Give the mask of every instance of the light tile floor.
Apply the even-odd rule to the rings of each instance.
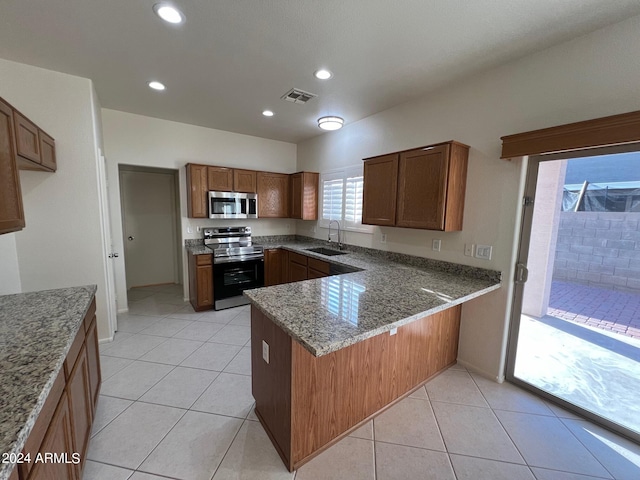
[[[456,365],[293,473],[287,472],[252,410],[249,344],[249,307],[240,307],[219,312],[196,313],[182,302],[181,286],[146,287],[130,292],[130,313],[119,316],[119,330],[113,343],[101,344],[103,383],[84,476],[84,480],[235,479],[332,479],[539,480],[640,479],[640,447],[510,384],[497,384]]]

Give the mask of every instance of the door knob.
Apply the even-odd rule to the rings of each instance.
[[[119,256],[119,254],[117,253],[112,253],[108,255],[108,258],[118,258]]]
[[[129,236],[128,239],[129,241],[133,241],[135,237],[131,236]]]

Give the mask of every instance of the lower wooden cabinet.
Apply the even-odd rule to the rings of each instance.
[[[264,251],[265,265],[265,286],[270,286],[277,285],[288,282],[288,269],[286,264],[288,261],[287,251],[279,248],[271,248]]]
[[[200,311],[212,309],[214,305],[213,290],[214,290],[213,281],[213,273],[212,254],[196,255],[189,253],[189,290],[190,302],[195,311]]]
[[[16,469],[19,480],[81,480],[92,426],[95,414],[95,408],[101,381],[99,357],[96,330],[96,305],[94,299],[71,346],[63,367],[57,376],[23,449],[23,455],[29,455],[31,461],[19,464]],[[50,456],[57,455],[55,462]]]
[[[308,257],[304,255],[293,252],[289,252],[288,259],[288,282],[295,282],[305,280],[308,278],[308,265],[307,261]]]

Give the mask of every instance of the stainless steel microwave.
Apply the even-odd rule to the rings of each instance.
[[[253,193],[223,192],[210,191],[208,196],[209,202],[209,218],[213,219],[254,218],[258,218],[257,203],[257,194]]]

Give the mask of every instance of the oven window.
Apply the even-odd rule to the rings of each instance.
[[[244,268],[243,266],[226,269],[223,274],[223,286],[240,286],[255,283],[257,279],[256,265],[250,265]]]

